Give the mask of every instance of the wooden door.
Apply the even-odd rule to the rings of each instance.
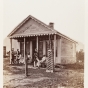
[[[39,53],[39,58],[41,59],[43,56],[43,41],[39,41],[38,51]]]
[[[24,42],[20,42],[20,51],[23,58],[24,56]]]
[[[26,56],[29,52],[30,54],[30,42],[26,42]]]

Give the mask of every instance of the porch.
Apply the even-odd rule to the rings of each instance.
[[[48,54],[48,51],[50,47],[50,43],[51,45],[51,47],[53,54],[54,64],[59,63],[61,63],[61,56],[60,58],[61,52],[61,37],[55,34],[49,34],[45,35],[40,35],[26,36],[18,36],[10,38],[10,42],[11,46],[10,49],[14,48],[12,41],[15,40],[16,41],[15,46],[16,46],[15,49],[15,50],[19,49],[23,58],[24,58],[25,61],[26,58],[28,53],[30,53],[31,59],[32,57],[32,63],[33,61],[34,56],[33,58],[33,56],[35,48],[37,48],[39,55],[39,59],[40,59],[44,56],[42,55],[46,55],[47,58]],[[11,62],[11,52],[10,54],[10,64]],[[18,45],[17,47],[16,45],[17,43]],[[51,43],[50,42],[51,40]]]

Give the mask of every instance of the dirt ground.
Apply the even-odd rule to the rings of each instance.
[[[55,72],[53,73],[47,73],[45,68],[38,68],[34,69],[33,67],[29,65],[28,68],[28,77],[25,77],[25,65],[9,65],[9,58],[4,58],[3,67],[3,88],[84,88],[84,73],[83,66],[81,65],[76,64],[72,65],[62,65],[64,66],[57,65],[55,68]]]

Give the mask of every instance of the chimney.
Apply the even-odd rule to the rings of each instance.
[[[50,28],[54,29],[54,23],[50,22],[49,25]]]

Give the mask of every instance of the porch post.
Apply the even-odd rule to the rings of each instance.
[[[30,41],[30,53],[32,59],[32,41]]]
[[[38,52],[38,35],[36,38],[36,48]],[[34,68],[35,66],[35,60],[34,62]]]
[[[43,42],[43,55],[46,55],[46,43],[44,39]]]
[[[54,62],[53,55],[51,47],[51,43],[50,36],[49,34],[49,47],[48,54],[48,58],[46,60],[47,64],[46,68],[46,72],[52,72],[53,74],[54,70]]]
[[[19,52],[20,50],[20,42],[18,42],[19,48]]]
[[[27,69],[27,63],[25,55],[25,36],[24,38],[24,54],[25,66],[25,76],[29,75],[28,74]]]
[[[54,63],[55,65],[56,53],[56,35],[54,35]]]
[[[36,38],[36,47],[38,51],[38,35]]]
[[[57,50],[58,62],[59,63],[61,63],[61,38],[58,38],[57,42],[58,40],[58,44],[56,45],[58,45]]]
[[[11,56],[12,50],[12,39],[10,37],[10,63],[11,65],[12,54]]]

